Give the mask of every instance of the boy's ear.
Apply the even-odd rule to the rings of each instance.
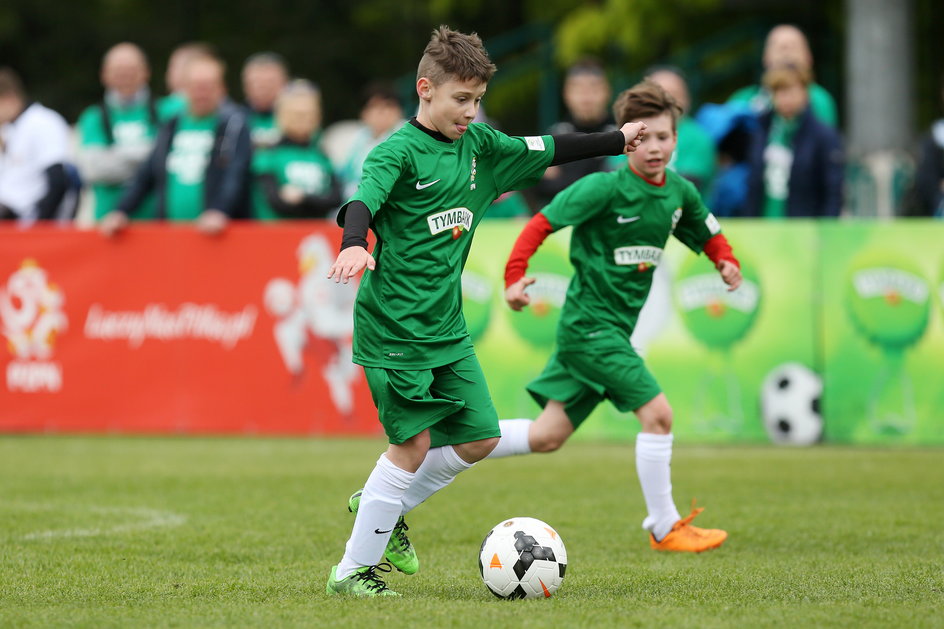
[[[432,86],[433,88],[431,81],[426,77],[422,77],[417,80],[416,88],[419,98],[423,100],[428,100],[431,98]]]

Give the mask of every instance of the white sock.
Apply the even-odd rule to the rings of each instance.
[[[514,455],[527,454],[531,452],[529,441],[529,430],[534,421],[527,419],[508,419],[499,421],[501,433],[501,438],[498,444],[486,458],[501,458]]]
[[[681,518],[672,498],[671,472],[670,468],[673,438],[672,434],[663,435],[648,433],[638,433],[636,441],[636,464],[638,476],[648,511],[648,515],[643,522],[643,528],[649,530],[657,540],[661,540]]]
[[[430,449],[415,475],[415,479],[403,495],[400,514],[404,515],[452,482],[458,474],[472,467],[473,463],[467,463],[459,456],[451,445]]]
[[[347,543],[344,555],[338,566],[336,577],[341,580],[360,567],[375,565],[381,561],[392,530],[400,515],[401,505],[404,494],[414,480],[415,474],[398,467],[382,454],[364,486],[351,535]]]

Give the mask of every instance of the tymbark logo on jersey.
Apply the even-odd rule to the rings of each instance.
[[[621,266],[631,266],[636,265],[637,271],[642,272],[658,265],[660,261],[663,250],[661,248],[649,246],[634,246],[630,247],[620,247],[614,250],[614,263]]]
[[[446,231],[451,230],[453,239],[459,238],[465,229],[467,231],[471,230],[474,214],[467,208],[462,207],[451,209],[431,215],[427,217],[430,233],[433,235]]]

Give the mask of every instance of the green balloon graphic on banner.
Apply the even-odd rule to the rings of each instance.
[[[743,280],[741,286],[735,291],[729,291],[711,261],[705,256],[689,256],[681,268],[675,280],[675,301],[684,323],[693,336],[708,347],[719,349],[729,349],[746,335],[755,321],[759,308],[761,293],[755,267],[741,256]]]
[[[463,304],[463,312],[472,341],[476,341],[488,328],[492,307],[492,299],[494,292],[493,282],[489,277],[488,272],[482,269],[470,259],[461,277]]]
[[[527,290],[532,302],[520,312],[510,312],[513,329],[524,339],[539,348],[552,347],[556,340],[556,330],[562,307],[566,298],[566,293],[573,271],[566,252],[552,242],[547,242],[530,260],[527,276],[537,280]]]
[[[930,305],[930,287],[915,265],[903,259],[899,253],[872,251],[861,254],[851,264],[848,274],[845,296],[850,315],[857,329],[869,340],[886,349],[902,349],[915,343],[922,337],[928,324]]]

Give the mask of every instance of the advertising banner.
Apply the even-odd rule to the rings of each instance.
[[[47,226],[0,229],[0,329],[5,347],[0,360],[0,431],[93,431],[205,433],[378,433],[379,426],[361,368],[351,363],[352,307],[357,285],[336,285],[323,279],[337,252],[340,233],[336,226],[315,222],[280,226],[233,224],[221,237],[205,237],[190,226],[138,225],[112,240],[94,233]]]
[[[189,226],[137,225],[112,241],[96,233],[41,225],[28,230],[0,226],[0,429],[5,432],[37,431],[381,435],[382,431],[360,367],[351,363],[352,310],[357,284],[338,285],[323,279],[337,252],[340,231],[332,224],[314,221],[273,225],[236,223],[219,238],[203,236]],[[944,444],[944,246],[944,223],[934,222],[728,221],[722,226],[743,266],[744,285],[729,293],[710,262],[672,239],[658,258],[652,290],[631,340],[674,408],[674,434],[690,442]],[[531,260],[532,306],[516,314],[503,303],[503,265],[524,222],[499,219],[481,224],[462,280],[465,318],[501,418],[536,417],[540,410],[525,389],[554,351],[557,323],[572,272],[568,254],[569,230],[552,234]],[[627,440],[638,432],[637,419],[604,401],[579,431],[577,438]]]

